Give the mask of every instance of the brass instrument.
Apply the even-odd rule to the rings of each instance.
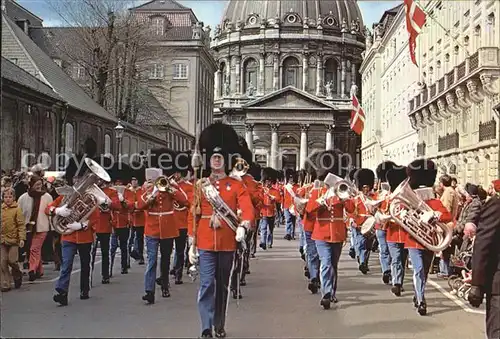
[[[243,177],[247,173],[249,169],[249,165],[245,159],[241,158],[237,158],[236,164],[235,165],[232,170],[231,176],[241,177]]]
[[[57,193],[64,196],[60,206],[66,205],[72,212],[71,216],[65,217],[53,215],[50,221],[55,230],[61,234],[68,234],[74,232],[66,226],[74,222],[85,222],[98,205],[98,201],[110,201],[108,197],[96,184],[102,180],[108,182],[111,180],[108,173],[96,162],[89,158],[85,158],[85,163],[90,170],[79,180],[77,184],[72,187],[66,186],[56,189]]]
[[[347,200],[356,197],[359,193],[359,192],[355,184],[349,180],[348,179],[344,179],[336,182],[333,187],[333,190],[335,194],[339,199],[343,200]]]
[[[145,202],[149,201],[152,197],[156,196],[158,192],[172,192],[175,190],[172,186],[173,183],[175,183],[171,177],[167,177],[163,175],[162,175],[158,177],[157,177],[154,182],[152,186],[152,190],[151,191],[151,187],[145,191],[141,197],[141,198]]]
[[[409,177],[399,185],[390,197],[391,200],[389,210],[392,219],[422,245],[427,249],[434,252],[440,252],[446,249],[449,245],[452,239],[452,229],[445,223],[439,221],[435,211],[429,207],[409,185]]]

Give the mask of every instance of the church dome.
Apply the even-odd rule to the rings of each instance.
[[[221,23],[221,28],[226,29],[229,24],[240,24],[243,28],[262,25],[263,23],[274,24],[278,21],[284,25],[300,25],[307,24],[311,26],[315,26],[319,24],[325,28],[332,27],[340,28],[344,22],[349,28],[354,21],[360,26],[358,27],[363,27],[361,12],[356,0],[287,0],[230,0],[227,5]]]

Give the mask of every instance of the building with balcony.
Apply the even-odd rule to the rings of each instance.
[[[410,101],[409,117],[412,127],[417,131],[419,138],[417,149],[418,156],[434,159],[439,167],[440,174],[447,173],[456,177],[460,183],[470,182],[479,184],[488,185],[490,181],[499,177],[499,115],[494,109],[500,102],[499,90],[500,66],[500,23],[499,19],[500,2],[491,0],[463,1],[439,1],[431,0],[424,5],[427,12],[445,27],[451,27],[449,35],[429,17],[417,41],[418,62],[421,66],[421,78],[418,92]]]
[[[212,44],[218,67],[215,76],[215,107],[214,118],[232,125],[246,140],[261,165],[276,168],[302,168],[309,154],[317,150],[337,148],[355,157],[359,152],[360,138],[351,131],[349,125],[351,110],[350,91],[357,91],[360,85],[358,72],[365,41],[361,12],[356,2],[348,0],[331,1],[287,0],[268,1],[246,0],[230,0],[219,24],[216,28]]]
[[[408,34],[406,29],[405,12],[404,6],[401,4],[386,11],[378,22],[373,25],[373,34],[369,32],[366,42],[366,49],[360,71],[362,79],[363,105],[366,116],[365,127],[362,136],[361,156],[363,167],[374,170],[382,161],[389,160],[405,166],[417,157],[417,151],[418,135],[411,125],[407,115],[409,108],[408,100],[415,95],[418,78],[418,68],[411,62],[408,50]]]

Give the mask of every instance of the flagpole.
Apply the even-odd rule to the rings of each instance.
[[[471,56],[470,55],[467,48],[463,45],[456,39],[453,36],[450,29],[448,29],[437,20],[434,16],[435,15],[428,12],[420,3],[420,1],[416,0],[414,0],[414,1],[424,13],[434,21],[440,28],[444,30],[447,36],[451,37],[452,40],[456,42],[459,46],[463,48],[467,57]]]

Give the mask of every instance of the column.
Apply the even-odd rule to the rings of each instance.
[[[317,70],[316,79],[317,77],[316,90],[316,95],[318,96],[322,96],[324,95],[323,86],[323,59],[321,54],[318,54],[317,61],[317,67],[316,72]]]
[[[273,63],[273,88],[274,90],[278,90],[279,88],[279,54],[277,53],[273,53],[274,58]]]
[[[214,95],[215,99],[218,99],[221,95],[221,91],[220,91],[223,86],[223,84],[221,81],[221,76],[220,78],[221,72],[221,71],[222,70],[218,69],[217,70],[214,77],[214,83],[215,81],[214,88]]]
[[[272,133],[271,138],[271,161],[270,163],[272,168],[277,169],[278,161],[278,145],[279,143],[278,138],[278,134],[279,124],[270,124],[271,132]]]
[[[336,85],[337,87],[336,92],[339,97],[341,94],[341,80],[340,82],[341,76],[341,67],[342,66],[338,65],[337,70]]]
[[[326,150],[330,150],[334,148],[333,141],[333,131],[334,125],[326,125],[326,146]]]
[[[352,60],[351,62],[351,84],[347,84],[350,92],[350,89],[352,85],[352,84],[356,84],[356,68],[357,68],[355,63]]]
[[[260,53],[259,58],[259,76],[257,92],[258,95],[264,95],[265,89],[265,53]]]
[[[249,149],[252,153],[252,155],[254,151],[253,142],[253,136],[254,124],[247,124],[245,125],[246,131],[246,137],[245,139]]]
[[[346,61],[347,60],[343,59],[341,61],[341,93],[342,97],[345,97],[346,95]]]
[[[233,95],[238,91],[239,85],[236,84],[236,76],[237,70],[239,73],[239,65],[237,65],[236,56],[231,57],[230,70],[230,94]]]
[[[241,58],[242,57],[238,56],[233,57],[235,58],[235,89],[236,89],[235,93],[237,93],[241,94],[242,93],[241,86]]]
[[[308,152],[308,138],[307,133],[310,125],[308,124],[304,124],[300,126],[301,130],[300,147],[300,168],[298,169],[303,169],[305,168],[305,164],[307,160]]]
[[[303,59],[302,80],[302,89],[303,91],[307,91],[308,79],[308,63],[309,57],[307,53],[303,53]]]

